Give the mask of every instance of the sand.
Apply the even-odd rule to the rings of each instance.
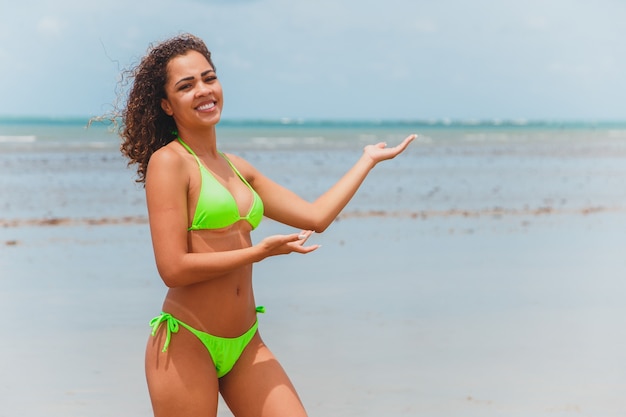
[[[493,153],[465,155],[434,150],[426,156],[416,152],[375,173],[346,211],[327,232],[312,239],[324,246],[314,254],[273,258],[255,266],[256,300],[268,309],[260,318],[261,334],[290,374],[311,416],[428,416],[432,417],[513,416],[623,416],[626,409],[626,305],[623,301],[626,290],[626,221],[623,158],[612,153],[523,155],[515,152],[493,159]],[[151,412],[143,374],[143,349],[149,333],[148,320],[158,313],[165,290],[156,273],[141,192],[118,162],[78,159],[57,163],[80,169],[91,166],[85,175],[93,181],[85,185],[71,176],[51,176],[47,208],[39,206],[46,196],[18,196],[16,170],[1,164],[6,198],[0,221],[0,313],[4,319],[0,383],[0,416],[48,417],[149,416]],[[327,162],[323,153],[287,158],[281,168],[273,168],[274,156],[251,156],[255,164],[308,197],[323,189],[352,155],[342,154]],[[253,234],[256,241],[269,234],[291,232],[287,227],[266,220]],[[103,172],[120,172],[92,192],[105,189],[107,198],[89,192]],[[45,190],[34,180],[27,190]],[[218,415],[231,416],[223,406]],[[384,185],[399,177],[393,188]]]

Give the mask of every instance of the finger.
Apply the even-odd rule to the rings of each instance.
[[[304,243],[314,232],[310,230],[302,230],[298,236],[301,241],[302,239],[302,243]]]
[[[301,246],[304,244],[312,232],[310,231],[302,231],[299,233],[295,233],[287,235],[283,235],[283,244],[287,244],[293,248]]]
[[[293,248],[294,252],[300,253],[301,254],[305,254],[310,253],[316,250],[322,246],[318,244],[315,245],[305,246],[297,246]]]
[[[412,141],[416,139],[418,135],[417,134],[413,134],[408,136],[398,145],[404,148],[409,145]]]
[[[301,233],[293,233],[291,234],[282,236],[282,243],[285,244],[298,244],[304,239]]]
[[[405,150],[411,142],[417,138],[417,134],[413,134],[408,136],[400,143],[394,149],[399,153]]]

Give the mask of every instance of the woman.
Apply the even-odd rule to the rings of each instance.
[[[218,152],[216,131],[223,105],[223,94],[209,51],[201,40],[191,35],[181,35],[152,47],[132,74],[133,82],[123,114],[122,153],[138,166],[139,181],[145,183],[150,228],[158,272],[169,289],[162,308],[163,313],[151,321],[153,331],[147,344],[145,367],[154,416],[216,416],[219,392],[235,416],[306,416],[305,411],[295,390],[281,366],[262,340],[257,329],[257,314],[252,285],[252,265],[268,257],[292,253],[310,253],[319,247],[306,243],[311,233],[324,231],[350,200],[370,170],[380,161],[393,158],[405,149],[415,136],[410,136],[393,149],[381,144],[365,146],[362,157],[337,183],[311,204],[267,178],[242,158]],[[251,232],[265,216],[303,231],[297,233],[267,237],[254,246],[251,241]]]

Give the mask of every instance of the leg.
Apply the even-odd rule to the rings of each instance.
[[[272,353],[263,342],[257,333],[248,345],[232,370],[219,380],[221,394],[231,410],[236,417],[303,417],[307,415],[294,387],[282,367]]]
[[[161,352],[165,338],[165,326],[161,326],[155,336],[150,338],[147,345],[145,368],[150,396],[155,417],[199,417],[216,416],[218,400],[218,381],[214,364],[209,353],[202,343],[192,334],[182,327],[178,333],[172,335],[172,340],[166,353]]]

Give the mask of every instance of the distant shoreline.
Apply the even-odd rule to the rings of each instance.
[[[593,206],[567,209],[545,206],[543,207],[515,209],[498,207],[478,209],[460,209],[438,210],[408,211],[368,210],[355,210],[344,212],[337,217],[336,221],[358,218],[375,218],[373,217],[425,220],[431,218],[447,218],[451,217],[480,218],[488,217],[495,218],[527,216],[572,215],[588,215],[613,212],[626,212],[626,207],[607,207]],[[99,226],[127,224],[147,224],[149,219],[145,216],[126,216],[112,217],[88,218],[58,217],[48,217],[24,219],[0,219],[0,228],[12,228],[34,226]]]
[[[626,128],[626,120],[564,119],[492,119],[449,119],[445,118],[437,119],[322,119],[290,118],[269,118],[265,119],[243,118],[233,118],[220,121],[220,127],[250,128],[267,127],[276,128],[285,127],[294,128],[298,127],[309,128],[387,128],[400,128],[405,129],[410,127],[421,128],[495,128],[531,128],[558,129],[571,128],[575,129],[618,128]],[[93,116],[20,116],[0,115],[0,126],[21,125],[87,125]],[[111,122],[95,121],[95,124],[109,125]]]

